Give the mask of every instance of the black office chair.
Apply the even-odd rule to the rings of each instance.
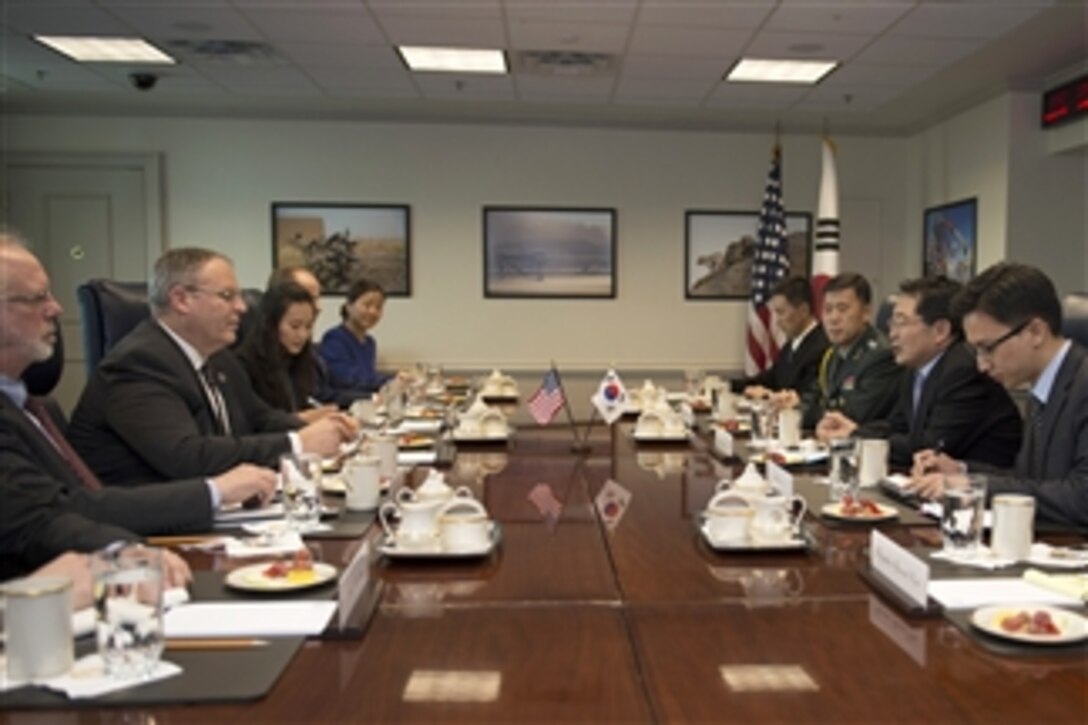
[[[1088,346],[1088,292],[1069,293],[1063,300],[1063,320],[1062,331],[1063,335],[1084,346]]]
[[[77,288],[77,297],[82,313],[85,359],[88,377],[93,375],[99,362],[106,353],[143,320],[150,317],[147,282],[121,282],[104,279],[92,279]]]
[[[874,324],[877,329],[885,335],[889,335],[891,318],[894,310],[895,296],[890,296],[881,302],[874,320]]]
[[[236,340],[232,348],[238,347],[245,339],[251,330],[259,324],[260,310],[260,305],[264,294],[263,290],[248,288],[242,289],[242,298],[246,305],[246,310],[243,314],[240,320]]]

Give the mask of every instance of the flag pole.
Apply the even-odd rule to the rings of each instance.
[[[563,402],[571,428],[573,440],[571,447],[572,452],[587,452],[591,449],[588,443],[588,432],[584,440],[579,437],[578,432],[578,428],[571,408],[569,395],[567,394],[559,372],[554,360],[551,363],[551,369],[554,373],[558,384],[563,393]]]

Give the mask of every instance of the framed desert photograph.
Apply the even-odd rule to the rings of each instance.
[[[943,275],[955,281],[966,282],[974,276],[977,256],[977,200],[973,198],[926,209],[924,213],[924,251],[923,266],[924,276],[930,277]]]
[[[685,298],[695,300],[745,299],[750,297],[752,264],[758,236],[759,211],[712,211],[690,210],[686,212],[685,235]],[[812,255],[811,240],[812,215],[807,212],[788,212],[786,216],[786,230],[791,274],[810,276]]]
[[[543,298],[614,298],[616,294],[616,213],[614,209],[576,208],[569,209],[489,206],[483,209],[484,250],[484,297]]]
[[[304,265],[318,277],[325,295],[344,294],[353,279],[367,277],[380,283],[388,296],[409,296],[411,292],[410,207],[405,205],[334,204],[277,202],[272,204],[273,262],[275,267]]]

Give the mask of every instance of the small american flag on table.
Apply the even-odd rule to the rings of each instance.
[[[529,411],[534,420],[541,425],[549,424],[565,404],[565,397],[563,389],[555,369],[551,368],[545,376],[539,388],[529,399],[527,405]]]

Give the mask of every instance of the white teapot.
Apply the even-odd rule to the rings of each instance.
[[[740,477],[731,481],[725,480],[718,483],[717,490],[730,490],[750,501],[760,499],[767,495],[771,488],[769,483],[757,470],[754,464],[749,463]]]
[[[726,489],[718,492],[710,500],[705,511],[705,525],[710,538],[717,543],[742,545],[748,542],[750,526],[755,512],[752,506],[745,498],[730,490]]]
[[[796,534],[800,523],[806,511],[806,501],[798,495],[788,497],[781,495],[767,495],[757,498],[750,499],[755,509],[755,514],[751,523],[750,532],[754,541],[769,543],[780,543],[791,540]],[[799,501],[799,507],[794,506]]]

